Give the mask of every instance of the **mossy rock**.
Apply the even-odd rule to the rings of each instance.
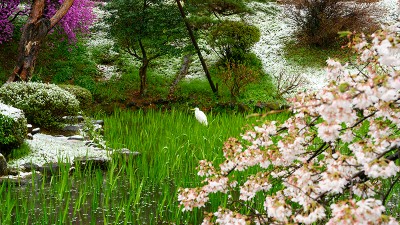
[[[22,111],[11,106],[6,105],[0,102],[0,153],[5,155],[9,153],[13,149],[17,148],[22,145],[27,134],[27,121]]]
[[[79,103],[75,96],[67,91],[53,84],[48,84],[33,82],[15,82],[4,84],[0,89],[0,100],[7,104],[20,109],[24,112],[28,122],[45,128],[63,128],[63,116],[74,116],[78,114],[79,110]]]
[[[79,86],[71,85],[59,85],[59,87],[65,90],[74,95],[79,102],[80,104],[80,108],[84,110],[88,109],[91,107],[93,99],[91,92],[87,89]]]

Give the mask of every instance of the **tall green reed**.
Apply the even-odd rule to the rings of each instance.
[[[204,209],[196,210],[192,213],[182,213],[177,201],[177,191],[179,187],[192,187],[200,185],[200,180],[196,173],[196,168],[200,159],[207,159],[219,163],[223,161],[221,147],[226,139],[232,136],[239,137],[240,133],[244,132],[243,127],[255,123],[259,118],[246,119],[244,115],[208,113],[209,127],[204,126],[197,122],[192,112],[172,110],[168,112],[152,111],[117,111],[113,114],[104,118],[105,124],[105,137],[109,147],[116,149],[124,147],[142,153],[134,158],[124,157],[115,157],[110,164],[106,172],[91,166],[83,167],[76,165],[74,173],[69,171],[70,166],[61,167],[57,176],[50,177],[46,175],[40,180],[37,174],[33,174],[30,184],[18,188],[11,184],[0,184],[0,200],[1,204],[0,219],[0,224],[167,224],[171,223],[180,224],[199,224],[201,220]],[[215,204],[207,205],[206,210],[215,211],[220,201],[227,202],[226,196],[214,194],[211,198]]]
[[[220,113],[216,114],[208,113],[209,127],[203,126],[196,120],[192,112],[178,111],[173,110],[167,113],[156,111],[117,111],[111,116],[105,119],[106,132],[105,137],[110,147],[115,148],[120,148],[124,147],[142,153],[127,170],[135,170],[135,176],[130,177],[134,182],[142,184],[140,191],[132,187],[134,192],[142,192],[141,201],[150,203],[147,209],[156,214],[160,221],[184,223],[188,222],[197,223],[203,211],[199,210],[197,215],[181,213],[177,201],[177,188],[182,187],[191,187],[201,185],[196,169],[199,160],[206,159],[219,163],[223,161],[221,146],[230,136],[239,137],[240,133],[244,132],[243,127],[250,126],[259,121],[258,117],[246,119],[245,115]],[[216,195],[217,200],[215,205],[211,205],[209,210],[215,210],[219,201],[220,195]],[[141,214],[145,217],[152,215]],[[153,201],[156,206],[151,206]]]

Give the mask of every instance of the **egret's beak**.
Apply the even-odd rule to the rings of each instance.
[[[192,108],[194,109],[189,109],[192,110],[194,111],[196,109]]]

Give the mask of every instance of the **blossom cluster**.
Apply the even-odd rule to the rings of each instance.
[[[10,17],[11,17],[15,14],[18,9],[18,6],[20,2],[20,0],[5,0],[1,2],[0,7],[0,44],[9,41],[12,37],[13,32],[14,28],[13,24],[10,21]]]
[[[73,4],[67,13],[59,22],[57,26],[61,28],[60,31],[65,33],[70,41],[75,41],[77,32],[88,33],[90,27],[93,23],[95,19],[95,15],[93,12],[94,2],[89,0],[75,0]],[[21,15],[21,11],[25,15],[29,11],[29,7],[25,6],[20,9],[21,4],[20,0],[2,0],[0,7],[0,44],[8,41],[12,38],[14,29],[13,20],[15,16]],[[65,0],[46,0],[45,11],[45,16],[51,18],[57,11],[64,1]]]
[[[94,2],[89,0],[74,0],[73,4],[64,17],[59,21],[58,25],[67,36],[69,41],[76,41],[76,31],[83,33],[88,33],[90,27],[93,23],[96,17],[93,12]],[[46,0],[47,8],[47,16],[50,17],[54,15],[65,0]]]
[[[381,184],[381,180],[388,180],[399,175],[400,168],[396,161],[399,157],[400,139],[399,135],[400,121],[400,72],[398,68],[400,64],[400,35],[395,31],[395,27],[387,27],[369,36],[355,36],[349,44],[358,55],[355,65],[357,70],[348,63],[344,65],[328,58],[326,72],[331,82],[319,91],[307,93],[299,93],[290,100],[293,116],[283,122],[269,121],[243,134],[241,140],[230,138],[223,147],[225,160],[216,170],[211,162],[201,161],[198,174],[205,177],[202,187],[180,189],[178,199],[184,210],[191,210],[195,207],[205,207],[211,193],[219,192],[226,193],[241,193],[235,201],[241,201],[245,205],[251,201],[260,201],[253,197],[257,194],[264,196],[263,211],[242,215],[240,209],[231,209],[227,206],[221,207],[215,214],[206,214],[203,224],[230,224],[234,221],[247,221],[251,218],[252,222],[259,224],[277,223],[282,224],[295,223],[310,224],[314,223],[339,224],[398,224],[394,218],[385,215],[385,202],[389,193]],[[251,168],[258,168],[257,172],[244,180],[238,180],[232,175]],[[240,222],[234,224],[246,224]]]

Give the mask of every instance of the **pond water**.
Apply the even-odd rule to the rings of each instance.
[[[172,180],[165,180],[165,186],[161,187],[150,184],[143,179],[140,184],[134,183],[129,174],[123,173],[120,171],[114,171],[116,174],[111,175],[110,171],[97,170],[75,172],[71,175],[61,172],[61,176],[56,176],[39,179],[34,179],[33,183],[19,187],[12,185],[4,184],[0,185],[0,198],[2,203],[0,217],[0,224],[121,224],[170,224],[167,218],[161,218],[162,215],[173,214],[172,208],[165,204],[167,198],[174,198],[175,188]],[[165,196],[164,192],[165,188],[170,188],[171,195]]]

